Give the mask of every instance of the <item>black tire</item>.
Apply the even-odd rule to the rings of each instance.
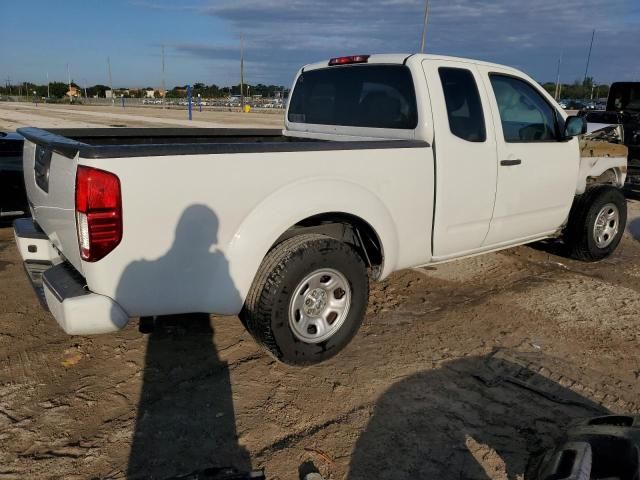
[[[620,242],[626,226],[627,212],[626,198],[618,188],[604,186],[602,187],[595,187],[585,192],[580,198],[575,201],[570,213],[569,220],[565,233],[564,239],[571,256],[576,259],[589,262],[601,260],[611,255],[615,250]],[[597,246],[594,231],[594,226],[599,213],[608,203],[617,206],[619,216],[617,232],[610,243],[603,248]]]
[[[358,330],[363,320],[368,302],[369,282],[366,265],[356,250],[344,242],[320,234],[303,234],[284,241],[272,249],[267,255],[259,268],[240,315],[241,320],[254,339],[278,360],[291,365],[307,365],[321,362],[337,354],[348,344]],[[347,280],[351,289],[351,304],[346,314],[344,321],[331,337],[320,343],[307,343],[297,337],[291,327],[289,318],[290,302],[296,288],[305,277],[315,271],[323,268],[329,268],[340,272]]]

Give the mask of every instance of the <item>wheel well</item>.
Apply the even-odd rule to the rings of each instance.
[[[620,180],[620,175],[617,169],[613,168],[610,168],[597,177],[589,176],[586,180],[586,187],[590,188],[597,185],[609,185],[622,186],[622,182]]]
[[[295,224],[285,231],[274,243],[271,248],[285,240],[301,234],[318,233],[340,240],[354,247],[362,257],[365,262],[372,270],[375,279],[381,271],[384,259],[382,244],[377,234],[371,225],[359,217],[345,213],[331,212],[311,216]]]

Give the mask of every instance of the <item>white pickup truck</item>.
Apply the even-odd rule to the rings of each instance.
[[[341,57],[303,67],[296,75],[283,130],[183,129],[88,129],[56,130],[23,128],[25,182],[33,218],[15,222],[15,238],[33,282],[41,281],[46,304],[66,333],[82,335],[110,332],[124,327],[130,318],[199,312],[239,316],[254,338],[278,359],[290,364],[316,363],[337,354],[357,332],[366,311],[370,279],[381,280],[398,269],[442,262],[560,236],[574,256],[587,261],[605,258],[617,247],[626,223],[626,202],[620,191],[626,176],[626,159],[609,157],[581,159],[578,136],[586,131],[583,119],[568,116],[533,79],[513,68],[471,60],[427,55],[396,55]]]

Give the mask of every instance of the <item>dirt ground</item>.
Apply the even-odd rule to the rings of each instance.
[[[21,127],[34,126],[45,128],[114,127],[248,127],[265,128],[281,128],[283,124],[283,116],[282,112],[260,113],[219,112],[204,109],[202,113],[193,108],[193,121],[188,120],[186,109],[163,109],[156,107],[137,107],[101,106],[38,104],[10,102],[0,102],[0,131],[11,131]]]
[[[135,320],[117,334],[91,337],[67,337],[40,306],[26,279],[9,227],[0,228],[0,479],[123,479],[166,479],[207,467],[226,466],[265,468],[268,479],[297,479],[299,468],[313,464],[329,479],[522,479],[531,454],[552,445],[567,425],[577,419],[609,412],[640,414],[640,200],[629,199],[629,226],[616,255],[600,263],[584,264],[558,256],[554,245],[521,247],[448,264],[402,271],[373,286],[367,319],[351,345],[339,356],[316,367],[294,368],[281,365],[257,348],[237,318],[198,316],[165,319],[151,335],[139,334]]]

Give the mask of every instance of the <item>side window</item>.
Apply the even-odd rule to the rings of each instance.
[[[508,76],[496,74],[491,74],[490,79],[499,110],[505,142],[534,142],[553,141],[558,139],[558,132],[555,112],[553,108],[535,88],[523,80]]]
[[[472,73],[466,69],[441,67],[438,71],[443,88],[449,123],[451,133],[464,140],[472,142],[484,142],[486,138],[486,133],[484,115],[478,89]]]

